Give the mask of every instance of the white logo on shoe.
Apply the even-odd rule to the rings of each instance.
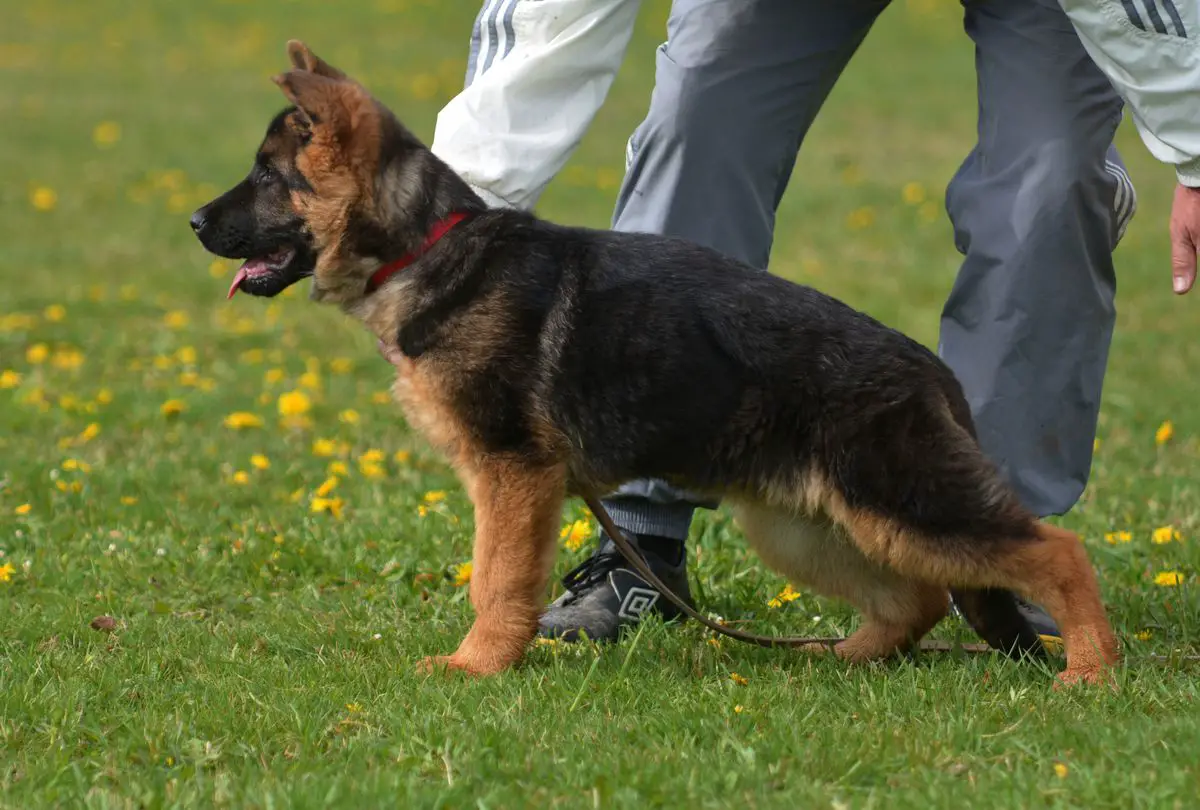
[[[652,608],[659,598],[660,594],[656,590],[636,587],[631,587],[626,593],[618,613],[619,618],[631,620],[639,620],[645,612]]]

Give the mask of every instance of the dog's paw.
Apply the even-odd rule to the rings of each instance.
[[[425,657],[417,666],[418,671],[424,674],[431,674],[437,672],[459,671],[472,676],[483,676],[494,675],[508,668],[508,666],[456,653],[451,655]]]
[[[1112,669],[1107,667],[1100,668],[1076,669],[1069,668],[1057,675],[1053,687],[1056,691],[1082,685],[1090,686],[1101,685],[1107,685],[1114,691],[1118,691],[1118,686]]]

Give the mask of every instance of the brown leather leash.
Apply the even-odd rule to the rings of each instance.
[[[637,573],[680,611],[716,633],[747,643],[767,648],[786,647],[790,648],[814,645],[832,647],[845,639],[830,637],[771,637],[746,632],[714,621],[696,611],[662,582],[650,568],[641,553],[616,526],[608,512],[595,496],[588,495],[582,498],[603,530]],[[961,652],[975,654],[997,652],[990,645],[979,643],[962,643],[932,640],[924,640],[917,645],[921,652]],[[1137,659],[1165,663],[1200,662],[1200,655],[1166,655],[1152,654]]]

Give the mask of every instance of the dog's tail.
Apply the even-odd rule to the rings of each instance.
[[[955,604],[972,629],[990,646],[1015,659],[1028,658],[1042,659],[1047,655],[1040,637],[1020,610],[1015,594],[1011,591],[997,588],[979,589],[969,589],[957,588],[950,591]]]
[[[990,646],[1014,658],[1046,658],[1046,650],[1040,637],[1020,610],[1016,596],[1012,591],[996,588],[981,589],[951,588],[951,595],[956,606],[973,630]],[[977,436],[976,429],[969,407],[958,381],[947,368],[942,388],[952,417],[974,440]]]

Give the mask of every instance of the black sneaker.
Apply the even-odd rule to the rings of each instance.
[[[1060,651],[1062,647],[1061,633],[1054,621],[1042,608],[1026,601],[1017,596],[1016,600],[1019,611],[1042,640],[1047,649],[1053,652]]]
[[[602,534],[602,541],[594,554],[566,575],[562,582],[567,591],[551,604],[539,620],[539,635],[569,641],[579,640],[584,634],[593,641],[615,641],[623,628],[636,625],[643,617],[652,613],[669,620],[681,617],[681,612],[631,568],[609,538]],[[642,551],[648,565],[661,581],[690,606],[694,607],[686,574],[686,556],[682,543],[663,538],[630,535],[629,540]],[[669,558],[662,556],[664,548]]]

